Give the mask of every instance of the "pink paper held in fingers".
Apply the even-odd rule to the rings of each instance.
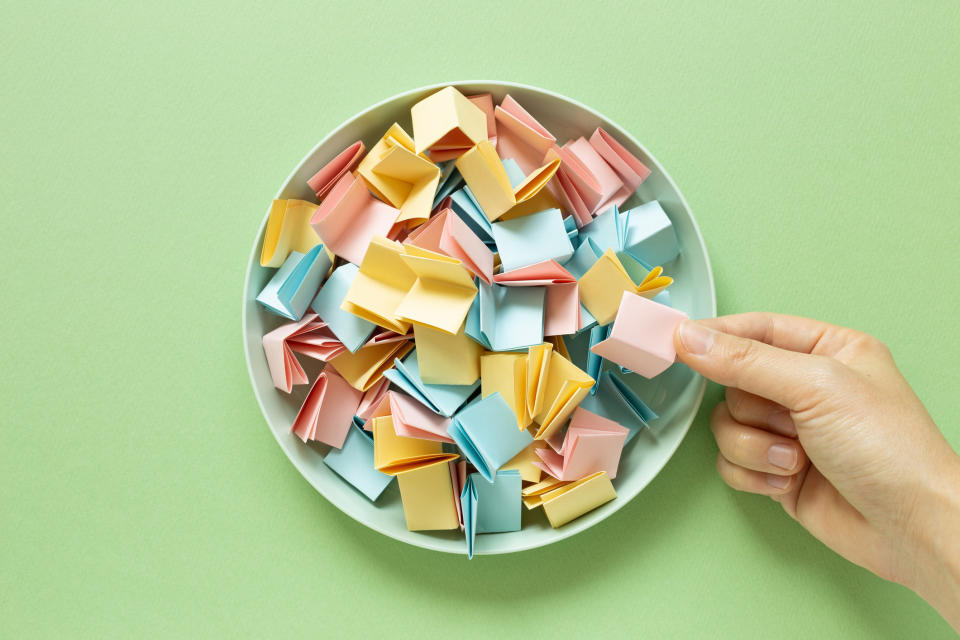
[[[598,127],[590,138],[590,143],[617,174],[632,194],[649,175],[651,171],[643,163],[628,151],[606,131]]]
[[[307,396],[293,423],[291,429],[303,442],[318,441],[340,449],[350,428],[362,398],[362,393],[356,390],[334,370],[328,367],[321,372]]]
[[[351,174],[346,174],[338,181],[310,220],[311,224],[327,248],[335,254],[355,264],[360,264],[372,239],[376,236],[388,236],[400,212],[396,209],[372,196],[363,180],[357,179]]]
[[[608,339],[595,344],[590,350],[595,354],[648,378],[658,375],[668,368],[676,359],[673,337],[676,326],[689,317],[684,313],[625,290]]]
[[[426,223],[411,232],[404,243],[446,255],[461,261],[466,269],[489,284],[493,281],[494,254],[473,232],[461,218],[448,209],[443,209]]]
[[[562,481],[574,481],[604,470],[612,479],[616,476],[623,447],[630,430],[616,422],[578,406],[572,416],[561,447],[543,448],[535,450],[543,462],[534,464],[550,475]]]
[[[340,179],[357,165],[364,154],[365,148],[362,141],[357,141],[344,150],[307,181],[311,189],[315,192],[318,199],[322,200]]]
[[[506,286],[543,286],[546,290],[544,311],[544,336],[567,335],[575,333],[579,330],[581,321],[580,306],[577,279],[553,259],[495,275],[493,279],[496,283]]]
[[[421,403],[400,392],[393,391],[389,393],[391,414],[393,418],[394,429],[397,435],[425,440],[454,443],[447,433],[451,420],[433,412]]]

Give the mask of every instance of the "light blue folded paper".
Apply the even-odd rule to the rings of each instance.
[[[633,281],[639,285],[653,267],[631,251],[627,239],[632,210],[620,214],[616,204],[599,215],[581,230],[581,238],[584,244],[589,244],[598,257],[609,249],[613,250],[624,268]]]
[[[295,321],[300,321],[309,304],[331,266],[331,260],[319,243],[305,254],[292,251],[284,262],[257,297],[258,302],[272,312]]]
[[[525,430],[518,429],[515,413],[498,392],[472,403],[457,413],[448,428],[448,433],[466,457],[486,480],[492,483],[497,470],[533,441],[532,436]]]
[[[452,160],[445,163],[441,163],[441,176],[433,203],[431,208],[436,208],[440,203],[444,199],[463,184],[463,179],[459,172],[455,166],[455,161]]]
[[[468,313],[465,325],[465,333],[488,350],[497,351],[511,351],[524,349],[543,342],[545,287],[507,287],[495,283],[490,285],[478,280],[479,293],[475,298]]]
[[[576,249],[570,259],[569,259],[561,265],[578,280],[593,266],[602,253],[597,253],[589,241],[588,241],[581,235],[582,242]]]
[[[591,348],[608,337],[612,328],[612,324],[602,326],[598,325],[593,327],[590,332],[589,341],[587,352],[587,372],[589,376],[595,380],[594,384],[591,388],[590,393],[594,395],[597,391],[600,379],[600,373],[603,361],[602,357],[594,353]]]
[[[658,201],[654,200],[629,210],[629,220],[624,248],[633,256],[649,265],[663,265],[675,259],[680,253],[678,238],[669,218]]]
[[[506,172],[507,176],[512,188],[514,189],[522,183],[527,177],[513,158],[508,158],[501,161]]]
[[[630,432],[627,437],[628,442],[658,416],[620,376],[621,374],[611,370],[606,370],[601,375],[599,386],[596,394],[587,396],[581,404],[583,408],[615,421],[628,428]]]
[[[576,333],[579,334],[590,330],[597,325],[597,320],[581,303],[581,327]]]
[[[445,385],[424,383],[421,378],[415,348],[403,360],[395,359],[394,368],[385,371],[384,375],[393,383],[434,412],[450,418],[470,397],[480,387],[480,379],[471,385]]]
[[[347,263],[334,270],[330,276],[320,289],[310,306],[328,326],[334,334],[350,352],[356,352],[370,337],[376,328],[375,324],[341,309],[341,305],[359,270],[358,266],[352,263]]]
[[[492,231],[492,225],[483,212],[469,188],[466,186],[451,193],[451,208],[485,244],[492,247],[494,243]]]
[[[653,298],[653,301],[657,302],[666,306],[672,306],[671,301],[669,289],[665,289],[662,291]]]
[[[579,230],[577,226],[576,221],[573,216],[568,216],[563,219],[567,233],[572,245],[575,249],[580,245]]]
[[[511,469],[496,472],[493,483],[479,481],[482,475],[474,473],[468,476],[461,494],[461,504],[464,516],[464,527],[466,536],[468,557],[472,558],[475,545],[476,533],[492,533],[516,531],[521,529],[522,481],[518,470]]]
[[[384,474],[374,468],[374,442],[364,434],[363,430],[354,425],[350,429],[341,449],[332,448],[324,459],[327,466],[372,501],[376,500],[393,480],[393,476]]]
[[[566,230],[560,210],[554,208],[521,217],[492,224],[493,234],[503,267],[503,271],[509,271],[548,260],[555,260],[560,263],[566,262],[573,254],[574,250]]]

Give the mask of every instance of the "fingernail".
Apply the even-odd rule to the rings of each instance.
[[[695,355],[704,355],[709,351],[714,342],[715,332],[695,322],[689,321],[685,321],[680,325],[678,330],[681,341],[686,350]]]
[[[788,445],[776,444],[770,447],[768,451],[768,461],[773,465],[781,468],[787,470],[793,469],[797,461],[797,453],[796,448]]]
[[[790,476],[782,476],[771,474],[767,474],[767,481],[769,485],[777,489],[784,489],[790,484],[791,478]]]

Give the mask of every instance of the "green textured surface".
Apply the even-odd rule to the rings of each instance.
[[[889,342],[902,368],[956,448],[960,446],[957,324],[960,181],[960,5],[954,2],[888,2],[716,3],[670,2],[481,5],[269,3],[241,11],[226,2],[132,7],[122,3],[3,3],[0,7],[0,206],[3,212],[3,363],[0,383],[0,637],[275,636],[510,636],[547,637],[631,631],[649,637],[951,638],[949,627],[917,597],[835,557],[765,499],[732,493],[713,473],[715,448],[704,420],[719,391],[710,389],[704,411],[672,462],[632,504],[584,534],[538,551],[472,560],[406,547],[356,524],[327,503],[298,475],[269,434],[250,389],[241,348],[239,314],[243,267],[266,204],[289,171],[322,136],[356,111],[400,91],[441,80],[492,78],[539,85],[584,101],[632,131],[673,174],[700,223],[713,260],[721,314],[759,308],[803,314],[864,328]]]

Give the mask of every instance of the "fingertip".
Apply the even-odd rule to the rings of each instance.
[[[685,320],[678,325],[674,332],[674,343],[678,356],[682,359],[686,356],[703,356],[709,352],[716,338],[716,332],[694,320]]]

